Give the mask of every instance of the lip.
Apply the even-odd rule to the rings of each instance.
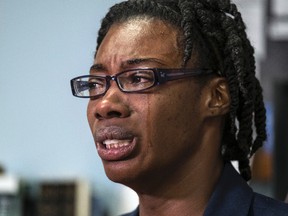
[[[97,129],[95,135],[95,141],[98,153],[101,159],[105,161],[119,161],[127,159],[132,156],[132,154],[136,148],[136,136],[131,132],[127,130],[122,127],[114,126],[109,126],[111,127],[106,127]]]

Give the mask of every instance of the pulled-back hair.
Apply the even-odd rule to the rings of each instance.
[[[198,52],[197,53],[199,65],[212,68],[218,71],[226,79],[229,86],[231,101],[230,111],[227,117],[223,135],[222,148],[222,154],[225,161],[235,160],[239,162],[239,170],[243,178],[248,181],[251,177],[251,172],[249,162],[250,158],[266,139],[266,113],[263,101],[262,89],[258,80],[255,76],[255,65],[254,50],[250,43],[245,32],[246,28],[241,16],[237,9],[236,5],[227,0],[129,0],[113,6],[102,21],[101,27],[98,34],[96,53],[104,38],[112,25],[116,23],[121,23],[139,17],[143,17],[159,19],[172,25],[179,29],[183,38],[181,39],[183,46],[178,48],[183,50],[183,67],[189,61],[194,51]]]

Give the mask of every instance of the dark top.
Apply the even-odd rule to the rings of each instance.
[[[239,174],[230,163],[226,163],[218,183],[208,203],[207,207],[205,211],[204,216],[288,216],[288,205],[284,203],[262,195],[254,192],[252,190],[242,178]],[[122,216],[139,216],[139,209],[137,208],[136,210]]]

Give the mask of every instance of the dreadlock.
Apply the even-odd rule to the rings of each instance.
[[[210,67],[219,71],[220,75],[226,78],[229,88],[231,99],[230,113],[227,117],[223,136],[222,149],[223,158],[227,161],[234,160],[238,161],[240,174],[247,182],[251,177],[251,172],[249,162],[250,158],[266,139],[266,113],[263,101],[262,89],[258,80],[255,76],[255,65],[254,50],[250,43],[245,32],[246,28],[240,13],[237,9],[236,5],[227,0],[129,0],[113,6],[102,21],[101,27],[98,34],[96,53],[102,41],[112,25],[140,17],[145,17],[159,19],[175,26],[183,34],[183,47],[178,47],[183,49],[183,67],[190,59],[195,50],[197,53],[199,64],[207,66],[207,62]]]

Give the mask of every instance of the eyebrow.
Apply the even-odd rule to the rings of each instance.
[[[122,63],[121,67],[125,67],[126,65],[129,66],[133,66],[145,63],[155,63],[159,64],[164,65],[160,60],[153,58],[136,58],[134,59],[130,59],[123,63]]]
[[[130,59],[121,63],[121,69],[125,69],[127,67],[132,66],[136,66],[145,63],[155,63],[163,65],[166,65],[159,60],[154,58],[133,58],[135,59]],[[101,71],[107,71],[107,69],[103,64],[99,63],[98,63],[91,66],[90,71],[100,72]]]
[[[106,71],[106,69],[104,65],[102,64],[93,64],[90,69],[90,71]]]

